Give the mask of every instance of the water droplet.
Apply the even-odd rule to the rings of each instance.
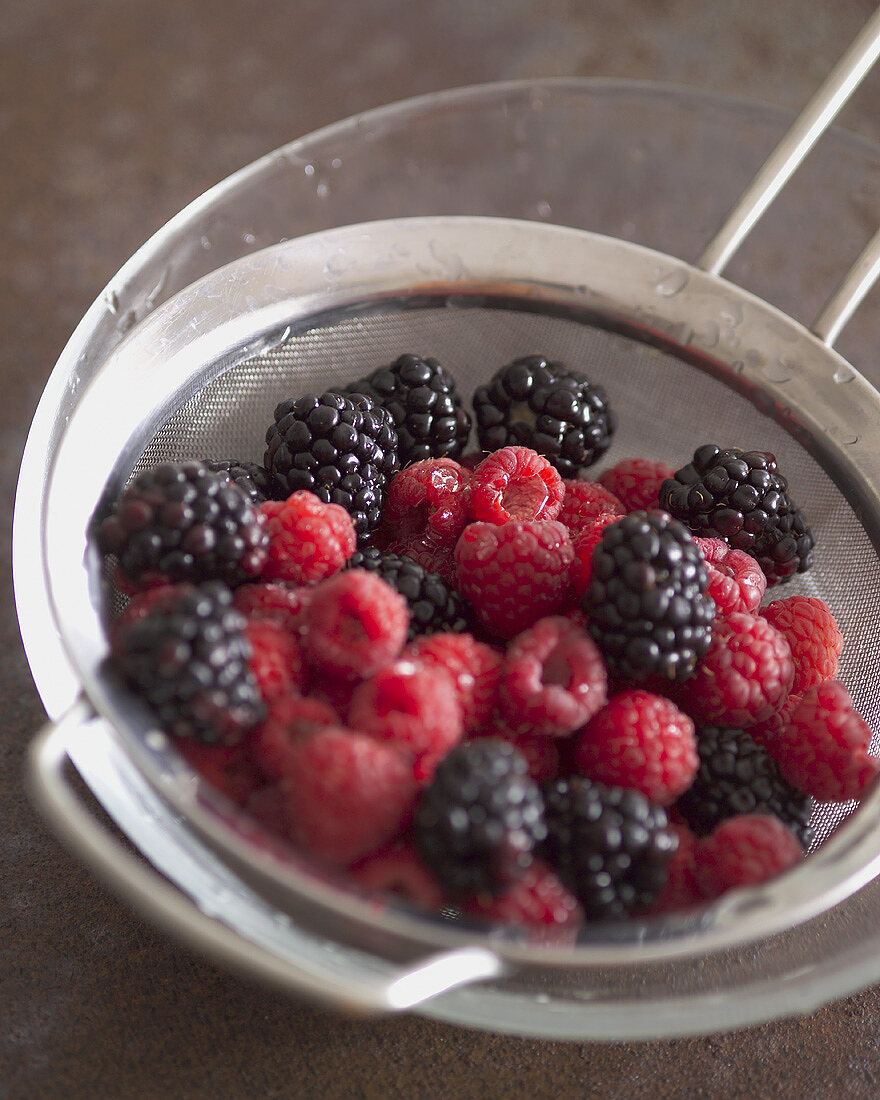
[[[689,276],[687,272],[681,269],[677,269],[662,276],[654,285],[654,289],[660,296],[668,298],[673,297],[681,292],[687,285],[689,281]]]
[[[200,239],[200,244],[203,249],[207,251],[212,248],[212,243],[208,237],[203,235]]]
[[[829,435],[835,438],[841,443],[845,445],[853,445],[859,442],[860,437],[858,433],[853,431],[850,426],[839,424],[835,424],[829,430]]]
[[[330,190],[329,184],[323,181],[316,186],[316,194],[318,198],[326,198]]]
[[[108,289],[104,295],[104,301],[110,314],[117,314],[119,307],[119,302],[117,293],[112,289]]]
[[[855,370],[847,363],[842,363],[837,366],[833,376],[833,382],[840,384],[845,384],[854,381],[856,374]]]
[[[251,232],[245,232],[241,234],[241,240],[246,244],[251,245],[256,242],[256,236]]]
[[[762,372],[765,378],[774,383],[779,384],[784,384],[790,380],[796,368],[792,363],[783,356],[779,356],[778,358],[770,360],[763,365]]]
[[[542,200],[537,203],[536,208],[538,216],[542,218],[549,218],[552,213],[552,208],[549,202]]]
[[[431,254],[443,267],[445,277],[452,281],[457,281],[465,277],[468,273],[466,268],[461,258],[457,253],[447,250],[444,244],[434,239],[430,245]]]
[[[342,165],[342,158],[337,156],[332,159],[331,164],[331,168],[336,169],[340,168]]]
[[[345,251],[341,249],[338,249],[326,259],[323,269],[323,275],[326,281],[331,283],[336,282],[343,277],[348,266],[348,260]]]
[[[309,177],[313,176],[315,172],[315,166],[309,163],[304,166],[303,170],[305,175]]]

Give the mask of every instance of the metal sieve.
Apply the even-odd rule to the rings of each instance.
[[[878,55],[880,18],[877,14],[835,69],[695,264],[627,241],[563,225],[506,217],[448,213],[365,221],[280,240],[214,267],[166,297],[167,267],[141,314],[126,315],[114,341],[103,340],[95,317],[120,312],[116,291],[108,291],[72,339],[63,370],[50,379],[23,460],[15,522],[15,580],[22,636],[49,712],[55,714],[68,670],[78,697],[33,743],[30,778],[34,798],[64,839],[142,912],[194,947],[262,981],[354,1011],[418,1010],[468,1025],[561,1038],[658,1036],[716,1029],[804,1009],[872,979],[863,927],[876,914],[880,843],[880,789],[870,792],[859,807],[821,804],[814,813],[815,845],[803,866],[759,888],[732,893],[694,916],[588,926],[573,946],[534,945],[516,928],[484,928],[418,913],[401,902],[379,907],[275,842],[192,772],[143,707],[105,675],[105,626],[115,604],[91,533],[95,519],[136,471],[165,459],[235,457],[258,460],[275,403],[300,391],[319,392],[412,350],[439,358],[456,376],[465,401],[500,365],[535,351],[580,367],[608,391],[620,423],[608,461],[637,453],[682,465],[699,442],[714,440],[774,451],[817,536],[816,564],[784,589],[825,598],[847,639],[839,672],[880,743],[880,626],[875,611],[880,582],[880,395],[832,346],[880,268],[880,234],[869,244],[810,328],[720,276],[730,257]],[[70,759],[105,808],[163,877],[126,852],[81,802],[66,777]],[[56,655],[57,683],[43,670]]]

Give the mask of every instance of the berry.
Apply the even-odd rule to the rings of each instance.
[[[386,549],[406,544],[424,542],[425,546],[452,551],[468,519],[466,491],[471,474],[451,458],[437,458],[414,463],[398,473],[391,479],[387,491],[380,530],[377,535]]]
[[[804,855],[799,842],[792,832],[776,817],[766,814],[746,814],[727,819],[717,826],[711,835],[697,844],[694,855],[694,868],[697,884],[703,896],[708,899],[717,898],[731,889],[758,885],[772,878],[800,862]]]
[[[513,731],[551,736],[567,736],[588,721],[605,703],[607,696],[607,677],[603,659],[594,642],[583,630],[566,618],[550,617],[541,619],[514,639],[508,646],[501,671],[498,701],[500,713],[509,729]]]
[[[351,515],[358,537],[368,537],[380,521],[382,502],[387,482],[398,468],[397,436],[388,413],[366,395],[328,392],[318,396],[311,394],[282,402],[275,408],[274,421],[266,431],[266,448],[263,462],[278,489],[274,495],[285,498],[301,490],[312,492],[323,502],[339,505]]]
[[[591,634],[603,652],[611,671],[625,679],[642,680],[654,675],[678,682],[688,677],[710,644],[714,605],[705,595],[707,576],[702,556],[685,527],[662,512],[633,512],[607,527],[593,552],[591,579],[582,599]]]
[[[674,476],[673,468],[664,463],[641,457],[635,457],[622,460],[598,476],[598,482],[619,500],[625,512],[657,509],[659,505],[659,490],[663,481]]]
[[[472,607],[477,621],[491,635],[501,638],[510,638],[544,616],[556,614],[564,605],[569,595],[569,570],[573,557],[571,542],[566,529],[556,521],[526,521],[512,520],[500,526],[482,522],[472,523],[465,528],[455,550],[456,570],[459,590]]]
[[[547,459],[527,447],[507,446],[488,455],[472,473],[467,494],[469,514],[472,520],[503,524],[512,519],[527,520],[552,520],[557,518],[561,508],[565,490],[561,476]]]
[[[118,621],[111,637],[111,660],[116,670],[152,709],[161,728],[176,738],[192,737],[210,744],[234,745],[264,717],[264,706],[250,667],[251,648],[245,633],[246,619],[232,606],[232,592],[220,581],[210,581],[197,585],[186,582],[166,587],[144,615]]]
[[[177,742],[178,750],[191,767],[232,802],[239,806],[244,806],[255,791],[264,783],[260,772],[250,758],[245,742],[231,746],[206,744],[192,740],[181,740]]]
[[[309,491],[296,491],[283,501],[268,501],[261,506],[261,511],[266,520],[269,536],[268,556],[261,575],[267,581],[282,581],[295,585],[313,584],[339,571],[355,551],[357,538],[351,516],[345,509],[335,504],[327,504]]]
[[[336,713],[326,704],[314,698],[300,696],[294,692],[273,700],[269,705],[266,717],[253,733],[251,739],[253,755],[267,776],[275,780],[281,780],[285,774],[284,769],[293,744],[319,727],[339,725],[339,719]]]
[[[272,497],[272,480],[267,470],[261,465],[255,462],[233,459],[211,460],[205,459],[204,463],[211,471],[223,473],[243,491],[253,505],[258,506]]]
[[[317,671],[349,679],[364,679],[374,674],[397,657],[405,643],[409,627],[409,615],[405,598],[379,577],[362,569],[342,571],[322,583],[316,589],[306,613],[306,630],[303,640],[306,659]]]
[[[676,850],[667,868],[667,881],[661,892],[646,909],[641,910],[640,915],[649,917],[675,913],[685,913],[701,905],[704,900],[696,879],[695,858],[698,839],[687,826],[670,822],[669,828],[676,835],[678,842]]]
[[[469,633],[438,633],[431,635],[420,635],[404,650],[404,657],[422,664],[432,665],[449,673],[454,682],[461,711],[464,732],[471,733],[481,728],[488,722],[496,703],[502,658],[498,650],[477,640]]]
[[[410,845],[403,841],[381,850],[355,864],[351,869],[352,877],[363,887],[372,892],[391,894],[430,911],[441,911],[446,903],[446,898],[439,885],[423,865]]]
[[[829,607],[821,600],[815,597],[793,596],[770,603],[761,612],[762,616],[786,637],[790,647],[794,664],[794,679],[791,691],[799,694],[811,687],[836,676],[839,656],[843,646],[843,637]]]
[[[103,553],[117,556],[120,587],[129,592],[167,582],[219,579],[233,586],[260,575],[266,559],[268,538],[263,517],[239,487],[231,483],[224,473],[215,472],[199,461],[160,464],[142,472],[126,488],[98,529],[98,543]]]
[[[401,467],[426,459],[444,457],[454,458],[463,451],[470,432],[470,417],[462,405],[452,375],[435,359],[404,353],[392,364],[378,369],[347,387],[349,391],[367,394],[390,413],[398,438]]]
[[[618,521],[621,517],[615,513],[602,513],[576,534],[573,539],[573,558],[570,574],[573,592],[578,599],[582,598],[588,587],[592,573],[593,552],[602,539],[604,530],[612,524]]]
[[[743,551],[731,549],[723,540],[699,538],[695,536],[694,540],[701,550],[706,561],[708,577],[707,595],[712,598],[716,606],[716,616],[720,618],[737,612],[756,613],[762,601],[767,585],[766,577],[755,559]]]
[[[507,891],[496,898],[487,894],[479,894],[465,903],[463,909],[466,914],[483,920],[521,927],[530,930],[529,941],[560,945],[573,942],[583,922],[583,912],[574,894],[566,888],[555,873],[538,860],[534,860],[522,878]]]
[[[518,359],[497,371],[488,385],[476,388],[473,401],[480,447],[489,452],[511,445],[525,446],[547,457],[564,478],[575,478],[579,471],[595,462],[608,449],[616,424],[603,387],[593,384],[582,374],[538,354]]]
[[[578,776],[553,781],[544,791],[547,838],[541,849],[541,855],[579,899],[588,920],[617,920],[648,906],[658,897],[666,883],[669,863],[676,849],[677,838],[662,807],[654,806],[639,792],[599,784]]]
[[[687,708],[702,724],[747,727],[766,720],[783,702],[791,689],[794,673],[790,647],[784,636],[762,617],[741,613],[735,613],[715,623],[709,649],[701,659],[687,686]]]
[[[382,848],[401,834],[411,820],[416,790],[407,760],[396,748],[360,733],[329,726],[315,731],[292,745],[284,766],[285,810],[291,837],[308,853],[335,866],[347,866]]]
[[[693,783],[678,800],[676,808],[699,836],[707,835],[724,819],[740,814],[771,814],[783,822],[798,838],[805,850],[813,842],[809,821],[812,809],[812,799],[783,778],[778,765],[761,745],[742,729],[724,727],[703,727],[697,731],[699,766]]]
[[[455,683],[450,675],[438,667],[409,660],[401,659],[386,666],[370,679],[362,682],[353,694],[348,712],[349,724],[374,738],[392,743],[411,759],[416,779],[423,783],[432,775],[436,765],[463,736],[463,724]]]
[[[411,558],[381,551],[374,547],[355,552],[349,560],[348,567],[365,570],[380,577],[405,598],[410,612],[408,638],[413,639],[418,635],[439,632],[462,632],[468,628],[468,609],[462,597],[437,574],[428,572]]]
[[[493,738],[507,741],[515,747],[527,761],[529,776],[540,784],[556,778],[560,773],[561,764],[559,747],[560,743],[557,739],[539,734],[513,732],[497,719],[471,734],[475,738]]]
[[[626,511],[618,499],[600,484],[584,480],[568,479],[564,481],[565,491],[561,510],[557,518],[568,528],[573,539],[585,529],[592,526],[598,517],[609,514],[622,517]]]
[[[415,813],[413,829],[414,849],[443,887],[455,893],[500,895],[523,877],[532,862],[536,846],[545,838],[541,791],[528,774],[526,762],[511,744],[493,739],[462,742],[439,763],[430,784],[422,791]]]
[[[664,806],[672,804],[690,785],[697,771],[698,759],[693,722],[667,698],[639,689],[618,692],[587,724],[574,744],[574,757],[578,771],[588,778],[605,784],[639,791],[650,801]]]
[[[789,782],[821,801],[847,801],[861,798],[880,767],[880,759],[869,755],[872,731],[856,709],[846,688],[838,680],[829,680],[807,689],[784,723],[770,736],[762,731],[761,740],[768,752],[778,763],[782,774]]]
[[[294,636],[300,633],[304,625],[306,609],[314,592],[314,587],[293,587],[281,582],[254,582],[237,587],[233,594],[233,605],[249,619],[267,619],[276,623]]]
[[[811,566],[814,540],[806,519],[790,498],[786,479],[780,474],[775,456],[767,452],[745,451],[738,448],[721,449],[711,443],[696,449],[692,461],[662,483],[659,496],[660,506],[682,521],[698,536],[725,540],[732,548],[750,553],[758,562],[770,586],[788,579],[797,572],[803,572]]]
[[[246,622],[245,633],[251,648],[249,666],[264,701],[268,703],[301,688],[306,676],[306,671],[301,648],[296,638],[281,626],[270,620],[257,618]]]

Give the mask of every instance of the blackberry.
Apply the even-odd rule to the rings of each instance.
[[[487,386],[478,387],[473,398],[479,444],[482,449],[491,452],[509,445],[523,445],[545,456],[565,478],[576,478],[579,471],[591,465],[607,451],[616,426],[615,417],[602,386],[591,383],[585,376],[541,355],[533,355],[518,359],[497,371]]]
[[[728,727],[703,727],[696,732],[700,764],[692,785],[678,800],[677,807],[695,833],[702,836],[708,835],[723,819],[741,814],[769,813],[777,817],[795,833],[806,851],[814,838],[809,823],[814,800],[784,779],[777,764],[762,747],[745,730]]]
[[[658,504],[702,537],[721,539],[733,548],[749,553],[757,560],[770,586],[787,580],[796,573],[806,571],[812,563],[814,538],[804,514],[791,500],[786,479],[779,471],[776,457],[769,452],[750,451],[707,444],[694,451],[693,460],[661,484]]]
[[[207,467],[212,471],[226,473],[229,479],[239,486],[256,507],[272,497],[272,480],[267,470],[261,465],[254,462],[235,459],[223,459],[221,460],[204,460]]]
[[[467,606],[463,598],[438,574],[426,571],[419,563],[409,557],[381,551],[371,546],[355,552],[346,564],[346,568],[359,568],[375,573],[399,592],[406,599],[410,616],[408,641],[419,635],[446,632],[460,633],[469,630]]]
[[[235,744],[264,717],[265,708],[250,668],[251,648],[245,633],[246,618],[234,608],[232,591],[220,581],[209,581],[198,584],[183,582],[152,593],[146,614],[121,618],[111,636],[111,664],[129,686],[135,690],[152,709],[161,728],[172,736],[228,745]]]
[[[639,792],[593,782],[579,775],[553,781],[544,790],[547,837],[542,847],[542,854],[580,901],[588,919],[618,920],[649,906],[661,892],[666,882],[669,863],[677,848],[677,836],[670,827],[665,809],[651,803]]]
[[[398,436],[398,450],[401,467],[427,459],[444,457],[455,458],[462,453],[470,434],[471,420],[463,406],[452,375],[434,358],[425,358],[412,354],[404,354],[388,366],[382,367],[346,387],[347,391],[367,394],[391,413]]]
[[[415,812],[413,839],[417,853],[442,886],[454,893],[500,895],[524,875],[532,863],[535,847],[544,840],[543,803],[539,787],[530,777],[526,758],[509,742],[492,739],[481,739],[456,745],[440,762],[429,785],[423,791]]]
[[[345,395],[330,391],[320,395],[309,394],[282,402],[275,408],[274,421],[266,431],[266,448],[263,463],[271,475],[281,499],[299,490],[308,490],[324,502],[340,505],[350,513],[359,538],[366,538],[378,526],[386,483],[398,468],[397,436],[389,413],[368,396],[353,393]]]
[[[269,536],[264,518],[238,485],[231,483],[225,473],[210,470],[202,461],[186,461],[178,463],[162,463],[143,472],[131,481],[97,529],[97,541],[102,552],[116,556],[122,581],[136,587],[161,582],[218,579],[234,585],[257,577],[268,555]]]
[[[661,511],[633,512],[607,527],[593,552],[590,582],[582,598],[582,607],[588,618],[588,630],[602,651],[611,670],[624,679],[638,681],[657,675],[676,682],[686,679],[709,646],[716,605],[705,593],[709,579],[703,556],[686,527]]]

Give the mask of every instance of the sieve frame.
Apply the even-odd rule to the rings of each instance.
[[[540,311],[583,321],[671,352],[737,389],[805,446],[852,503],[876,550],[880,543],[880,394],[831,348],[785,314],[724,279],[642,246],[566,227],[503,218],[431,217],[382,221],[341,228],[284,242],[217,269],[178,293],[128,334],[83,390],[50,464],[42,554],[49,597],[62,642],[93,707],[117,729],[121,744],[166,803],[249,882],[305,922],[317,918],[324,929],[399,958],[486,942],[485,936],[395,909],[378,916],[349,893],[263,858],[246,840],[217,827],[211,793],[193,787],[190,770],[169,767],[168,748],[143,712],[103,674],[106,645],[99,608],[98,564],[88,535],[92,514],[115,495],[158,424],[191,393],[234,365],[296,333],[373,309],[478,306]],[[725,897],[693,919],[640,922],[598,932],[596,941],[563,949],[492,938],[491,951],[517,966],[637,965],[642,962],[691,957],[773,935],[827,909],[875,877],[880,863],[880,792],[876,789],[807,863],[772,883]],[[767,367],[782,353],[798,369],[782,384]],[[96,468],[86,485],[81,475],[86,459]],[[107,407],[119,411],[105,434]],[[828,872],[822,891],[815,890],[816,875]]]

